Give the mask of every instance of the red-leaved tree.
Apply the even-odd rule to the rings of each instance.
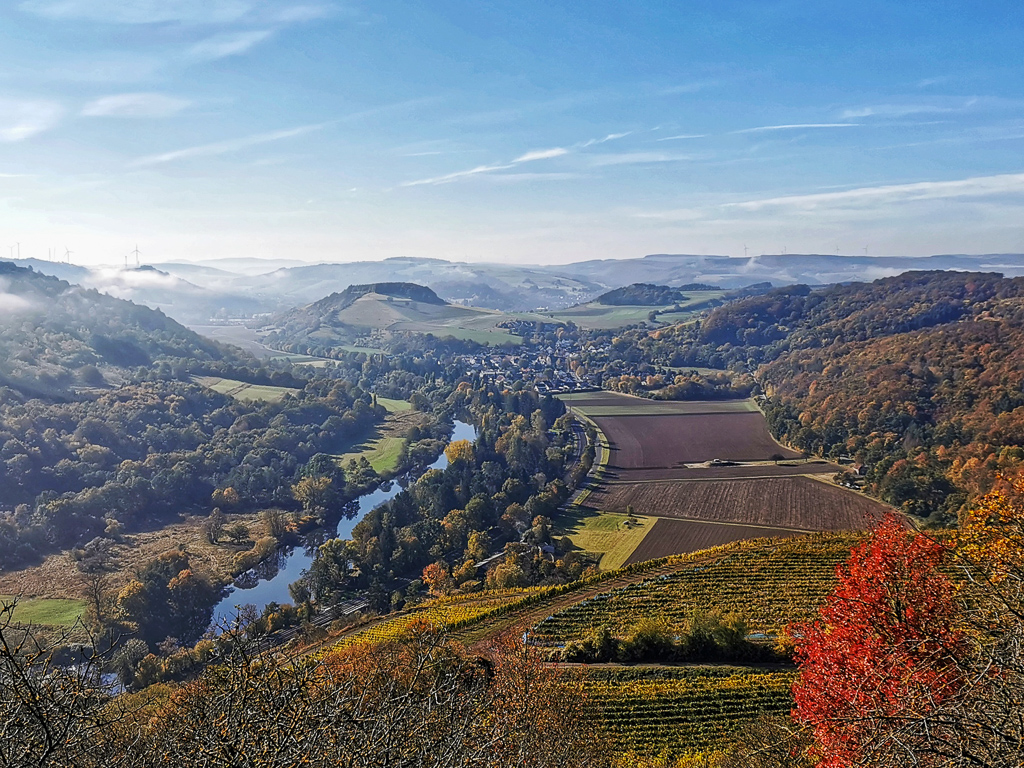
[[[909,531],[894,515],[885,519],[866,542],[853,550],[848,561],[837,568],[838,585],[822,609],[820,620],[789,628],[796,641],[800,677],[794,688],[796,719],[812,728],[821,756],[821,768],[839,768],[873,763],[880,756],[904,755],[906,765],[940,764],[920,761],[908,736],[907,723],[927,724],[929,714],[957,695],[964,685],[962,660],[967,651],[964,635],[955,626],[958,607],[953,583],[940,570],[948,553],[943,546],[924,535]]]

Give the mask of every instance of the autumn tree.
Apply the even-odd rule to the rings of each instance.
[[[460,462],[464,462],[469,465],[473,462],[474,454],[472,441],[467,440],[459,440],[450,442],[444,451],[446,457],[450,465],[454,465]]]
[[[423,569],[422,576],[422,580],[428,587],[432,595],[438,596],[447,594],[455,587],[447,564],[442,561],[438,561],[427,566]]]
[[[966,539],[977,545],[952,549],[924,535],[907,531],[895,517],[888,517],[837,571],[839,582],[814,623],[792,628],[801,672],[794,689],[796,718],[812,729],[823,768],[858,766],[1015,766],[1023,748],[1021,691],[1024,686],[1021,647],[1024,631],[1021,591],[997,592],[989,559],[1000,561],[1008,546],[998,526],[965,524]],[[1006,498],[989,497],[974,517],[987,522],[1009,510]]]

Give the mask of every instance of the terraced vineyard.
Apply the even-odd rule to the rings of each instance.
[[[585,686],[597,710],[593,724],[605,733],[617,752],[631,751],[643,755],[655,755],[665,752],[677,756],[696,751],[707,751],[727,745],[739,728],[762,715],[788,712],[792,706],[791,687],[796,676],[794,672],[753,672],[740,668],[672,668],[653,670],[610,669],[596,670],[588,675]]]
[[[437,627],[453,630],[468,624],[506,611],[517,606],[537,592],[537,590],[521,590],[468,596],[464,598],[441,599],[428,603],[422,607],[367,626],[356,630],[342,638],[334,647],[344,647],[357,644],[385,642],[399,638],[416,622],[424,621]]]
[[[624,635],[643,617],[663,617],[674,626],[683,626],[695,610],[735,612],[745,616],[751,632],[775,633],[792,621],[810,617],[834,585],[836,565],[846,559],[857,538],[855,534],[822,533],[793,539],[756,544],[741,543],[725,548],[721,559],[635,582],[567,606],[539,622],[533,629],[532,638],[535,643],[557,645],[588,636],[606,623],[619,635]]]

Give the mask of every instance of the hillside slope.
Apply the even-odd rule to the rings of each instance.
[[[998,471],[1014,471],[1024,464],[1024,281],[989,273],[913,272],[868,283],[857,283],[815,291],[806,286],[793,286],[716,308],[698,330],[677,328],[661,332],[656,345],[682,359],[720,364],[761,364],[757,375],[769,399],[764,408],[774,434],[795,447],[835,458],[848,454],[863,464],[870,490],[906,512],[922,516],[955,514],[967,497],[989,489]]]
[[[121,370],[181,358],[208,361],[231,359],[237,354],[192,332],[161,312],[63,281],[10,263],[0,263],[0,383],[24,394],[62,397],[82,387],[102,387],[119,379]]]
[[[429,288],[411,283],[375,283],[353,286],[308,305],[278,315],[269,323],[266,343],[276,348],[316,355],[329,355],[338,348],[358,342],[382,343],[398,333],[429,334],[480,343],[499,344],[518,343],[520,339],[510,330],[514,320],[546,321],[542,316],[516,315],[447,303]]]

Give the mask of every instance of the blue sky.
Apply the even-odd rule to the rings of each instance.
[[[655,252],[742,254],[792,252],[898,254],[1024,252],[1024,9],[1019,2],[789,2],[721,0],[717,2],[534,2],[247,0],[15,0],[0,7],[0,251],[19,241],[23,258],[70,248],[77,263],[117,262],[137,244],[148,261],[253,256],[338,261],[404,256],[533,263],[633,257]]]

